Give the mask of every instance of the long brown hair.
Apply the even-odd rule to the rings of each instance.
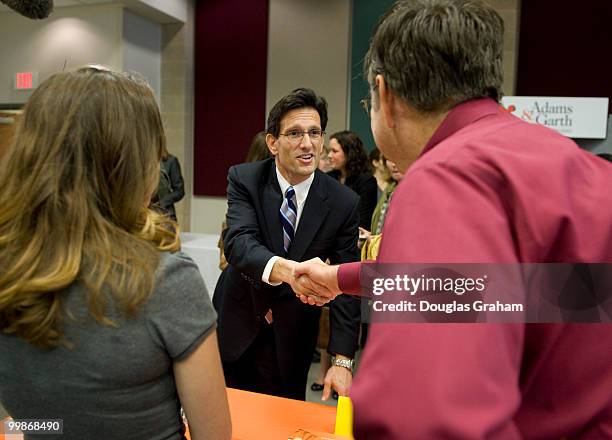
[[[361,138],[355,133],[351,131],[345,130],[331,134],[330,139],[335,139],[341,147],[345,155],[346,161],[344,168],[346,169],[347,179],[365,174],[371,174],[371,166]]]
[[[120,312],[133,316],[151,294],[160,251],[179,249],[178,226],[148,209],[147,204],[159,178],[159,163],[165,140],[160,114],[150,87],[140,79],[101,68],[86,67],[74,71],[55,74],[40,85],[26,105],[13,142],[0,166],[0,314],[0,331],[17,335],[36,346],[51,347],[62,344],[62,292],[74,282],[81,282],[88,290],[88,304],[91,315],[100,323],[113,324],[105,315],[109,294]]]

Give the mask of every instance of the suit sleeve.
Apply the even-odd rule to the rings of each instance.
[[[330,335],[328,347],[328,352],[332,354],[341,354],[353,358],[356,351],[361,318],[360,299],[349,295],[340,295],[330,303]],[[343,226],[338,232],[334,252],[330,257],[330,262],[334,264],[359,261],[359,251],[357,247],[359,218],[358,203],[354,203]]]
[[[383,438],[388,439],[419,438],[500,438],[512,440],[522,438],[512,418],[520,403],[519,376],[525,327],[520,324],[437,324],[381,323],[371,325],[367,346],[351,394],[355,408],[355,438]],[[515,262],[516,258],[512,236],[502,198],[503,187],[499,186],[494,174],[476,168],[461,170],[438,166],[409,173],[394,194],[385,224],[379,260],[386,262],[424,263],[431,262]]]
[[[240,180],[236,167],[231,167],[228,174],[228,186],[227,193],[228,197],[227,228],[224,237],[224,250],[227,261],[239,271],[247,276],[249,280],[256,288],[260,287],[262,274],[267,263],[274,255],[261,241],[261,234],[253,199],[247,188]]]

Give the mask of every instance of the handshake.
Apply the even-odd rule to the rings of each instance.
[[[287,282],[300,300],[306,304],[321,306],[326,304],[337,296],[342,293],[339,288],[337,278],[338,266],[332,266],[328,265],[318,258],[299,263],[294,261],[280,258],[274,265],[270,278],[271,281],[282,281]]]

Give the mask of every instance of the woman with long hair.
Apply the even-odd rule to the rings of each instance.
[[[159,166],[165,140],[160,114],[151,88],[140,79],[98,67],[89,67],[53,75],[39,86],[26,105],[13,142],[0,165],[0,387],[0,401],[14,419],[63,419],[63,432],[62,439],[184,439],[184,426],[179,412],[182,405],[188,417],[192,439],[227,439],[231,434],[228,406],[215,333],[215,313],[196,265],[179,250],[178,228],[175,222],[147,208],[159,178]]]
[[[377,184],[375,179],[372,174],[368,156],[365,150],[362,140],[356,133],[346,130],[331,134],[328,148],[329,152],[329,159],[333,170],[328,174],[347,186],[360,196],[359,208],[360,216],[360,227],[367,229],[370,227],[372,214],[377,202]]]

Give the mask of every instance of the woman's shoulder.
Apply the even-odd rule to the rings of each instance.
[[[169,154],[164,160],[163,158],[163,162],[168,165],[173,164],[171,165],[177,164],[179,163],[178,158],[175,156],[171,154]]]
[[[155,301],[158,301],[167,296],[168,291],[173,297],[177,297],[199,295],[203,292],[207,293],[206,287],[198,267],[194,261],[186,253],[180,252],[162,252],[160,255],[160,261],[157,268],[155,276],[155,284],[154,293]]]
[[[212,305],[207,289],[196,265],[191,258],[182,252],[171,253],[165,251],[161,256],[156,278],[155,291],[146,306],[146,321],[153,339],[161,346],[165,348],[172,359],[179,360],[191,353],[215,326],[216,314]]]
[[[176,276],[178,272],[178,276],[196,276],[200,274],[197,266],[193,259],[185,253],[181,251],[176,252],[162,252],[160,255],[160,260],[157,271],[157,278],[167,278],[169,275]]]
[[[162,252],[159,265],[156,272],[154,291],[148,305],[150,309],[164,309],[168,307],[175,307],[179,304],[185,304],[203,302],[203,306],[207,307],[210,300],[208,292],[198,267],[194,261],[186,254],[180,251],[178,252]]]

